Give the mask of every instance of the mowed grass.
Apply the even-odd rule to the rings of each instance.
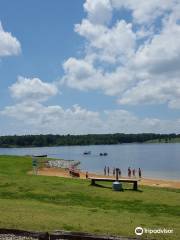
[[[27,157],[7,156],[0,156],[0,228],[13,228],[29,230],[47,231],[60,230],[60,229],[67,230],[80,231],[104,234],[130,236],[135,236],[134,231],[135,227],[140,226],[148,228],[166,228],[174,230],[174,234],[167,235],[142,235],[148,237],[159,239],[180,239],[180,190],[148,187],[142,186],[139,191],[125,190],[122,192],[114,192],[111,188],[111,184],[103,184],[104,188],[91,186],[89,180],[69,179],[54,177],[28,175],[27,173],[32,167],[31,158]],[[126,184],[125,188],[132,188]]]

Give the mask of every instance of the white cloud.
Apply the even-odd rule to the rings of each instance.
[[[96,25],[91,22],[88,20],[83,20],[81,24],[79,24],[75,25],[75,31],[87,39],[89,44],[89,48],[94,48],[94,51],[96,51],[96,58],[101,59],[99,60],[110,62],[110,63],[123,62],[132,57],[134,53],[135,44],[136,36],[134,32],[133,34],[132,28],[132,24],[128,23],[127,23],[123,20],[117,22],[112,28],[108,28],[107,26],[100,25]]]
[[[180,5],[179,1],[173,0],[158,0],[146,1],[142,0],[126,1],[116,0],[98,1],[91,1],[87,0],[84,5],[87,14],[87,18],[83,19],[81,23],[75,25],[75,31],[87,40],[84,49],[84,58],[79,59],[71,57],[64,64],[65,74],[63,78],[65,84],[72,88],[76,88],[80,90],[100,90],[108,95],[116,96],[120,104],[166,104],[171,108],[179,108],[180,96],[179,90],[180,74]],[[103,14],[104,18],[109,21],[97,21],[96,18],[101,12],[101,8],[112,14],[116,11],[130,10],[132,15],[132,22],[128,23],[116,12],[116,18],[119,17],[116,22],[109,22],[111,17],[107,18],[108,14]]]
[[[155,34],[152,39],[149,43],[145,43],[144,45],[140,47],[136,53],[135,63],[137,67],[144,68],[151,72],[159,73],[165,72],[179,70],[180,56],[180,41],[177,40],[180,39],[180,25],[175,22],[171,22],[170,18],[169,20],[164,22],[164,25],[162,30],[159,34]]]
[[[150,24],[165,13],[169,11],[173,11],[176,6],[178,2],[178,0],[152,0],[148,1],[140,0],[125,0],[127,1],[121,0],[111,0],[112,2],[112,6],[116,9],[126,8],[127,9],[132,11],[132,14],[134,21],[140,24]]]
[[[130,88],[132,89],[126,91],[118,101],[122,104],[129,104],[134,105],[142,103],[145,104],[162,104],[167,102],[170,108],[178,108],[178,104],[180,97],[180,82],[178,78],[178,80],[168,81],[164,80],[160,81],[154,81],[153,83],[153,80],[149,81],[143,81],[141,82],[133,88]]]
[[[87,0],[84,4],[84,8],[87,13],[88,17],[89,20],[94,24],[106,24],[110,22],[112,18],[113,12],[113,10],[120,10],[125,9],[129,11],[130,10],[132,14],[133,21],[139,24],[146,24],[150,25],[153,22],[159,17],[161,17],[166,13],[173,11],[177,8],[178,0],[152,0],[148,1],[140,0],[125,0],[127,1],[121,0]],[[120,17],[121,19],[121,14]]]
[[[109,127],[109,131],[117,132],[132,133],[152,132],[157,133],[166,133],[179,132],[180,128],[179,123],[180,123],[180,119],[174,120],[173,121],[169,120],[163,120],[156,118],[141,118],[137,116],[130,112],[120,109],[122,110],[117,110],[105,111],[106,117],[106,121],[105,125],[108,130]]]
[[[74,134],[95,132],[100,126],[99,114],[96,112],[86,110],[75,104],[72,108],[67,109],[63,109],[60,105],[52,106],[45,106],[39,103],[35,103],[25,102],[26,103],[21,103],[11,106],[7,106],[0,114],[3,116],[11,117],[15,120],[16,119],[22,122],[22,124],[25,123],[24,129],[30,128],[30,132],[43,133],[59,133],[63,134],[72,133]]]
[[[109,23],[110,19],[111,21],[112,13],[112,8],[110,0],[86,0],[86,2],[84,4],[84,8],[88,15],[89,20],[96,24],[100,24]]]
[[[153,0],[149,1],[139,0],[86,0],[84,6],[87,16],[80,24],[76,24],[73,30],[86,40],[84,47],[84,57],[79,58],[71,57],[63,63],[64,75],[61,80],[70,87],[83,91],[90,90],[97,90],[102,92],[107,95],[116,96],[118,103],[122,105],[153,104],[165,104],[170,108],[180,109],[180,6],[179,0]],[[180,131],[180,119],[170,120],[163,120],[159,118],[141,118],[130,112],[121,109],[98,112],[88,110],[76,105],[66,109],[59,105],[53,106],[45,106],[41,102],[58,93],[57,87],[52,83],[46,83],[36,77],[31,79],[20,77],[10,88],[12,96],[19,101],[17,104],[5,107],[0,113],[1,116],[13,117],[13,121],[22,122],[22,129],[29,129],[31,133],[56,133],[65,134],[69,133],[74,134],[122,132],[128,133],[149,132],[154,132],[167,133]],[[129,23],[121,18],[130,12]],[[125,15],[121,14],[126,9]],[[112,17],[116,11],[115,18]],[[17,133],[15,128],[13,133]]]
[[[75,105],[71,108],[65,109],[58,105],[54,106],[44,106],[39,103],[26,103],[20,103],[12,106],[8,106],[2,111],[0,113],[1,116],[5,117],[5,116],[13,118],[13,123],[17,121],[20,122],[22,127],[19,133],[15,127],[13,131],[11,126],[11,133],[18,134],[28,134],[27,129],[29,129],[29,133],[34,133],[38,134],[42,133],[77,134],[100,133],[113,133],[120,132],[129,133],[152,132],[167,133],[176,132],[180,132],[180,119],[172,121],[168,120],[162,120],[154,118],[140,118],[129,112],[121,109],[117,110],[104,111],[100,113],[94,111],[90,111],[79,106],[80,105]],[[8,128],[3,130],[8,134]]]
[[[145,44],[137,50],[133,63],[134,65],[134,70],[137,72],[136,76],[138,80],[136,84],[133,88],[130,88],[120,96],[119,102],[123,104],[130,104],[151,103],[155,104],[167,103],[170,108],[178,108],[180,100],[180,44],[178,40],[180,37],[180,25],[176,24],[176,22],[172,22],[171,15],[168,20],[164,21],[164,25],[162,30],[160,34],[155,34],[150,42]]]
[[[0,24],[0,57],[15,55],[18,55],[21,51],[21,45],[19,41],[13,36],[12,35],[10,32],[5,32],[2,26],[1,21]]]
[[[81,90],[88,90],[88,89],[92,90],[99,89],[105,92],[105,94],[109,95],[111,96],[120,94],[124,91],[132,84],[134,84],[134,76],[129,74],[128,69],[121,67],[117,68],[113,73],[104,72],[103,69],[98,68],[98,69],[94,67],[92,62],[87,59],[82,59],[70,58],[63,65],[65,73],[63,80],[69,87],[72,87]]]
[[[27,78],[20,76],[19,76],[17,80],[14,84],[9,87],[11,94],[14,98],[18,100],[33,101],[44,101],[48,99],[48,98],[57,94],[58,90],[58,89],[54,83],[48,83],[44,82],[38,78]]]
[[[87,89],[95,89],[97,88],[99,84],[97,80],[97,78],[98,78],[100,82],[102,78],[102,74],[100,70],[97,72],[90,62],[84,60],[79,60],[75,58],[70,58],[63,65],[65,73],[66,73],[63,79],[63,81],[67,82],[68,86],[74,87],[80,89],[80,90]]]

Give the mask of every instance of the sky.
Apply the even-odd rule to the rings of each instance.
[[[46,0],[16,1],[0,0],[0,135],[49,134],[66,134],[119,133],[180,133],[180,0],[93,0]]]

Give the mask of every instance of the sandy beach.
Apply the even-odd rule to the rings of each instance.
[[[141,178],[139,184],[140,185],[144,185],[158,187],[164,187],[171,188],[180,189],[180,181],[176,180],[167,180],[153,179]],[[64,177],[68,178],[72,178],[73,177],[69,175],[69,171],[61,168],[42,168],[38,170],[38,175],[51,176]],[[104,175],[100,175],[93,173],[88,173],[88,176],[91,177],[104,177]],[[85,173],[80,171],[80,178],[82,179],[86,179],[86,175]],[[32,170],[31,172],[30,170],[29,174],[33,174]],[[109,178],[112,178],[112,176],[109,176]],[[124,176],[124,178],[128,178],[126,177]],[[106,177],[108,177],[107,175]]]
[[[142,178],[141,182],[140,180],[140,185],[145,185],[158,187],[162,187],[173,188],[180,189],[180,181],[176,180],[168,180],[154,179],[150,179]]]

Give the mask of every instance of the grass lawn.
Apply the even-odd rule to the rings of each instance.
[[[111,190],[111,184],[106,184],[105,188],[90,186],[89,180],[70,179],[42,176],[35,176],[27,175],[27,172],[32,168],[31,158],[27,157],[5,156],[0,156],[0,228],[14,228],[28,230],[52,231],[60,229],[78,231],[82,231],[106,234],[111,234],[129,236],[135,236],[134,231],[135,227],[140,226],[148,228],[165,228],[174,229],[174,234],[159,235],[144,235],[142,236],[160,239],[167,239],[180,240],[180,190],[149,187],[142,186],[140,191],[125,190],[124,192],[115,192]]]
[[[168,140],[164,139],[159,139],[149,140],[144,143],[180,143],[180,138],[178,137],[175,138],[167,139]]]

